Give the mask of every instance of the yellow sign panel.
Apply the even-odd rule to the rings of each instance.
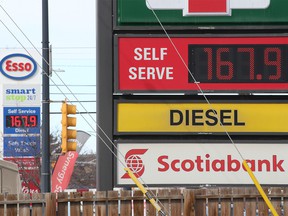
[[[116,132],[121,133],[167,133],[171,132],[186,133],[223,133],[227,132],[232,133],[288,133],[288,104],[282,103],[214,103],[210,104],[202,103],[123,103],[121,102],[116,105],[117,110],[116,123]]]

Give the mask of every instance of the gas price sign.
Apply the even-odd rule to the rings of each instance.
[[[40,108],[38,107],[4,107],[4,133],[7,134],[36,134],[40,133]]]
[[[20,127],[24,128],[29,127],[33,128],[38,127],[38,122],[37,120],[38,116],[36,115],[7,115],[6,118],[6,127],[9,128],[15,128]]]
[[[117,36],[118,48],[118,56],[116,57],[118,66],[115,73],[117,79],[115,87],[115,92],[179,92],[200,91],[200,87],[205,92],[239,92],[243,91],[252,92],[288,92],[288,37],[238,37],[186,38],[172,37],[171,41],[164,37],[141,37],[133,38]]]
[[[217,83],[221,82],[230,83],[252,83],[276,83],[287,82],[287,45],[259,45],[243,44],[239,45],[188,45],[189,64],[189,68],[195,79],[201,82],[206,82]],[[189,82],[195,82],[190,75],[189,78]]]

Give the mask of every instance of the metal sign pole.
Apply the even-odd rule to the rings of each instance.
[[[50,183],[50,128],[50,123],[49,116],[50,112],[49,85],[49,36],[48,13],[48,0],[42,0],[42,156],[41,179],[41,192],[50,192],[51,188]]]
[[[97,190],[109,190],[113,189],[113,156],[106,145],[111,149],[113,149],[111,142],[106,138],[106,134],[110,140],[113,140],[113,132],[112,128],[113,122],[113,91],[112,93],[113,85],[112,77],[113,73],[113,59],[112,52],[113,48],[112,27],[112,0],[105,1],[97,1],[97,33],[97,125],[97,135],[103,139],[97,138],[97,164],[96,168],[97,176],[96,182]],[[98,126],[102,128],[100,130]],[[102,143],[104,139],[105,143]]]

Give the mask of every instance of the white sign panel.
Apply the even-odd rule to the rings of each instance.
[[[214,15],[231,15],[231,9],[264,9],[268,8],[270,4],[270,0],[216,0],[218,1],[210,0],[171,0],[146,0],[146,4],[149,9],[154,10],[183,10],[183,16],[192,16],[207,15],[205,16]]]
[[[220,184],[254,184],[242,164],[243,160],[236,149],[232,144],[209,143],[200,143],[196,144],[186,143],[151,143],[147,144],[139,143],[118,143],[118,158],[125,157],[124,164],[131,169],[140,180],[140,182],[151,185],[167,185]],[[288,183],[288,144],[276,144],[272,143],[266,144],[260,144],[242,143],[236,145],[239,151],[250,167],[260,184],[281,184],[283,185]],[[125,172],[123,166],[119,160],[117,162],[117,183],[120,185],[133,185],[134,183]]]
[[[36,127],[34,122],[37,122],[37,127],[40,127],[40,119],[33,115],[26,115],[22,114],[17,116],[12,114],[3,119],[3,110],[8,107],[18,108],[21,110],[26,110],[26,107],[39,110],[41,109],[41,86],[42,70],[41,66],[42,62],[42,57],[36,50],[32,49],[27,50],[21,49],[1,49],[0,52],[0,104],[3,106],[0,110],[0,134],[6,137],[5,130],[12,128],[16,130],[22,124],[27,127]],[[3,138],[0,142],[0,158],[4,156],[3,153]],[[22,133],[23,140],[26,135],[26,133]],[[7,127],[3,128],[5,123]],[[22,122],[18,119],[24,120]],[[39,135],[39,132],[35,133]]]
[[[29,105],[27,106],[36,105],[41,105],[40,92],[40,85],[3,85],[3,103],[6,107],[8,105],[19,106],[24,106]]]

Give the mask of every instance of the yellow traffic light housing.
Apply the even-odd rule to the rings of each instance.
[[[72,141],[76,139],[77,133],[76,129],[74,128],[71,129],[71,127],[76,127],[76,117],[71,117],[70,115],[76,114],[76,106],[74,105],[67,104],[66,100],[65,102],[63,102],[61,110],[62,114],[62,122],[61,120],[62,128],[62,143],[61,147],[62,149],[62,153],[65,153],[69,151],[76,151],[77,145],[76,141]]]

